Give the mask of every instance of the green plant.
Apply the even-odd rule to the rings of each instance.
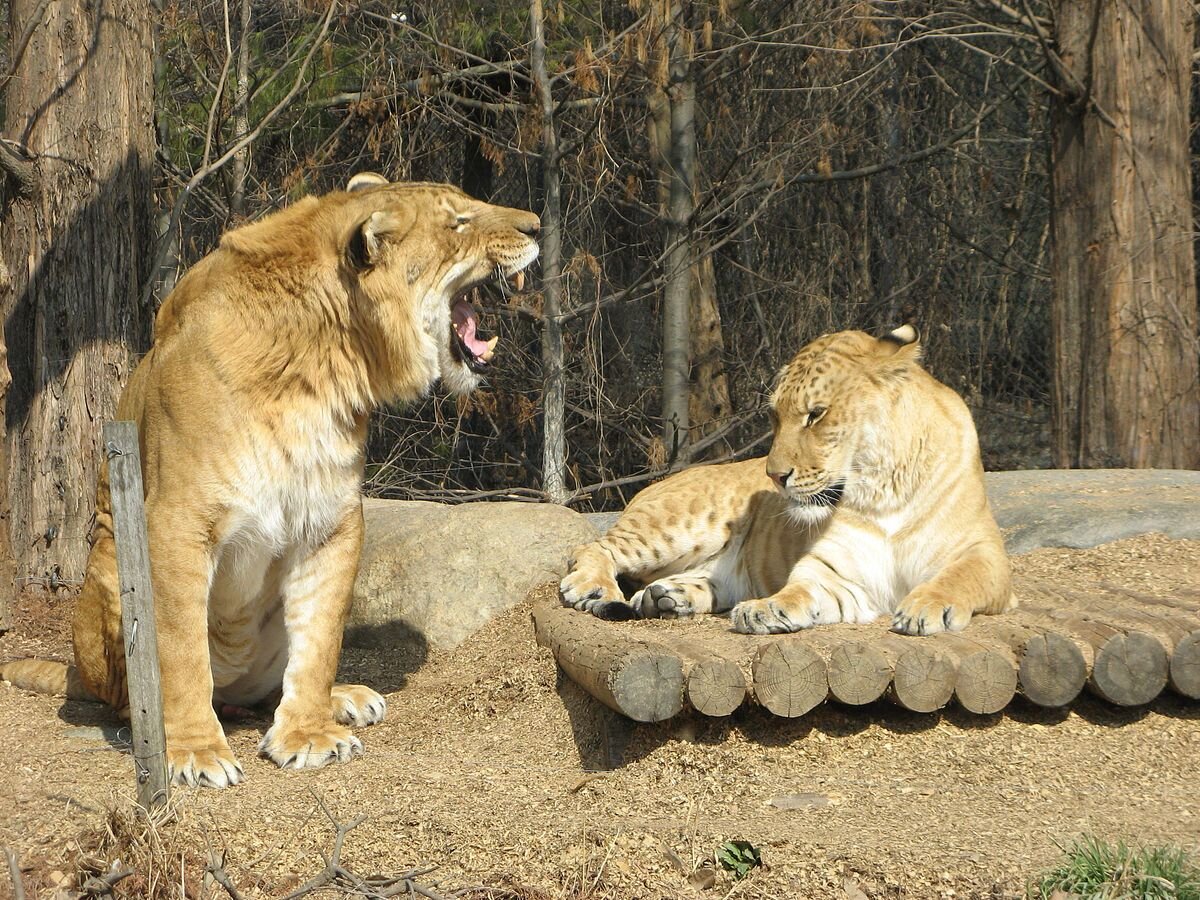
[[[1130,848],[1121,841],[1114,846],[1091,836],[1083,836],[1064,849],[1065,859],[1057,866],[1034,880],[1028,887],[1027,895],[1036,900],[1049,900],[1056,892],[1089,900],[1200,900],[1200,870],[1184,851],[1177,847]]]
[[[723,869],[733,872],[735,879],[739,880],[745,877],[751,869],[762,865],[761,852],[749,842],[740,840],[728,840],[719,845],[715,854],[716,859]]]

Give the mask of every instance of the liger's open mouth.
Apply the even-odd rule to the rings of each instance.
[[[482,304],[486,296],[504,293],[506,288],[518,292],[525,290],[525,271],[518,271],[508,278],[498,269],[494,278],[476,284],[455,296],[451,310],[451,350],[455,357],[473,372],[480,373],[486,370],[494,357],[498,336],[486,338],[480,333],[477,304]]]

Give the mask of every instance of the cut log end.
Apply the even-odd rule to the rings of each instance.
[[[752,666],[755,696],[760,704],[776,715],[784,717],[795,717],[803,715],[825,700],[828,694],[828,684],[826,666],[820,655],[796,638],[775,641],[761,648],[755,656]]]
[[[1136,630],[1111,637],[1097,653],[1088,685],[1103,699],[1120,706],[1135,706],[1147,704],[1157,697],[1167,683],[1169,666],[1167,654],[1160,642],[1148,634]]]
[[[861,705],[873,702],[884,695],[892,679],[892,667],[886,656],[870,644],[863,641],[849,641],[838,646],[832,651],[828,664],[828,680],[830,693],[840,702],[850,705]]]
[[[630,653],[610,670],[608,682],[612,696],[619,710],[625,715],[638,722],[656,722],[665,720],[677,714],[682,709],[683,674],[680,660],[673,655],[648,651]]]
[[[956,677],[954,662],[948,654],[929,647],[915,646],[900,655],[896,662],[892,688],[894,700],[904,708],[917,712],[932,712],[942,708],[949,702],[954,692]]]
[[[1172,654],[1169,673],[1170,685],[1174,691],[1187,698],[1200,699],[1200,630],[1190,634],[1177,643]]]
[[[698,712],[706,716],[721,717],[731,715],[744,701],[747,694],[747,684],[740,668],[732,661],[717,657],[711,657],[695,663],[688,671],[686,689],[688,702]]]
[[[1015,694],[1017,683],[1017,672],[1010,657],[992,650],[982,650],[963,657],[959,663],[955,687],[955,697],[962,706],[970,712],[983,715],[995,713],[1006,707]]]
[[[1088,677],[1087,664],[1082,651],[1074,642],[1057,633],[1048,632],[1030,638],[1024,645],[1018,676],[1021,691],[1028,700],[1037,705],[1052,708],[1064,707],[1074,700],[1083,689]]]

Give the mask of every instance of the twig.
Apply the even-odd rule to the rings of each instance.
[[[98,896],[111,895],[115,885],[125,878],[134,874],[134,869],[123,868],[102,875],[88,878],[81,888],[81,894],[87,896]]]
[[[347,889],[369,900],[382,900],[403,895],[409,896],[418,895],[431,900],[450,900],[446,896],[413,880],[435,870],[433,866],[413,869],[395,876],[381,876],[361,877],[341,864],[341,854],[345,836],[368,817],[363,813],[345,824],[339,823],[320,796],[310,791],[320,809],[334,826],[335,832],[334,845],[328,857],[324,857],[325,869],[282,900],[297,900],[326,887],[335,886]],[[210,863],[210,870],[219,883],[225,886]],[[241,900],[235,893],[231,893],[232,900]]]
[[[328,859],[324,870],[287,896],[282,900],[295,900],[335,882],[340,874],[344,872],[340,864],[340,856],[344,840],[347,834],[363,822],[366,818],[365,814],[361,814],[345,824],[339,823],[333,816],[321,798],[314,793],[313,795],[321,809],[330,820],[335,829],[334,847]]]
[[[224,868],[225,856],[223,852],[219,859],[214,851],[210,853],[206,868],[207,873],[211,875],[214,881],[224,889],[232,900],[245,900],[238,890]]]
[[[294,82],[287,94],[266,113],[253,129],[238,140],[217,159],[205,165],[193,175],[181,190],[172,208],[168,225],[160,237],[154,259],[149,271],[157,273],[165,262],[171,242],[171,236],[179,225],[188,197],[204,180],[220,169],[231,159],[256,140],[267,126],[285,109],[290,105],[304,85],[310,64],[318,49],[323,45],[338,5],[336,0],[331,1],[319,31],[300,65]],[[142,306],[148,308],[155,281],[152,277],[147,280],[141,299]]]
[[[10,54],[11,63],[8,71],[0,80],[0,91],[4,90],[14,77],[25,50],[37,26],[41,24],[44,13],[49,4],[50,0],[42,0],[31,15],[23,33]]]
[[[19,867],[18,860],[14,852],[10,848],[5,847],[4,852],[13,886],[13,900],[25,900],[24,886],[21,877]]]

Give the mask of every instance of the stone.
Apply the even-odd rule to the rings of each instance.
[[[451,505],[427,502],[366,499],[364,503],[365,532],[364,545],[345,637],[347,646],[392,647],[416,639],[435,649],[452,649],[498,615],[524,600],[531,589],[548,581],[558,581],[565,573],[570,552],[577,546],[595,539],[599,534],[583,515],[561,506],[519,502],[486,502]]]
[[[1063,470],[1037,469],[985,473],[985,484],[994,515],[1005,536],[1007,551],[1017,554],[1044,547],[1090,548],[1105,543],[1156,531],[1176,539],[1200,539],[1200,471],[1183,470],[1123,469]],[[607,531],[620,515],[616,512],[590,513],[587,518],[602,532]]]
[[[1187,470],[1094,469],[1090,470],[1033,470],[986,473],[988,497],[1010,553],[1016,554],[1043,547],[1063,547],[1080,549],[1155,531],[1175,539],[1200,539],[1200,472]]]

